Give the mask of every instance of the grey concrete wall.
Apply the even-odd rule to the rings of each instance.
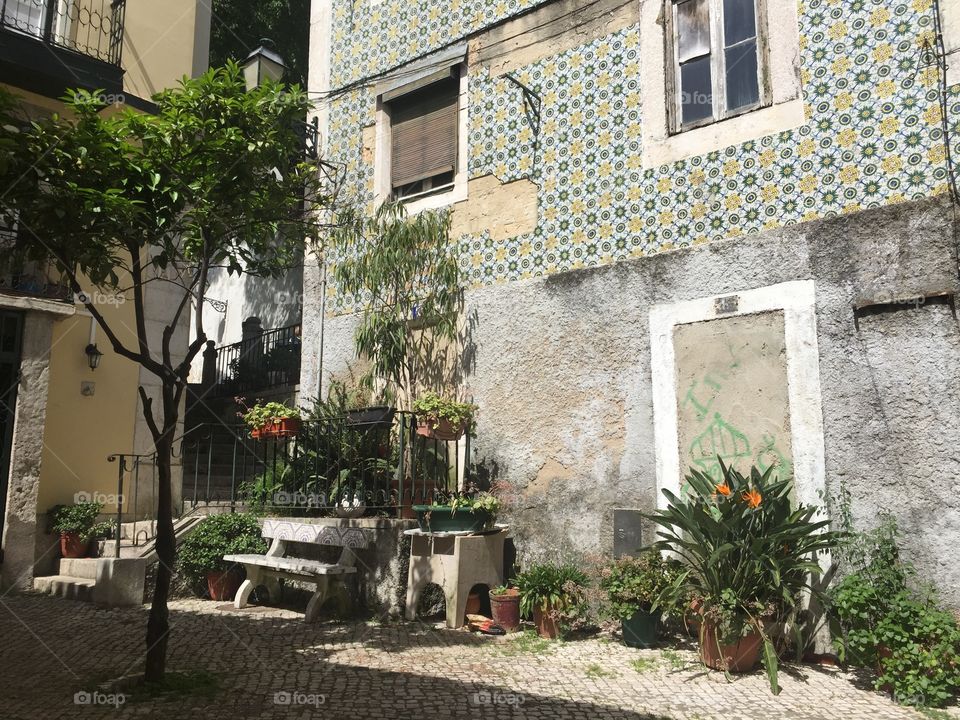
[[[24,323],[20,377],[14,425],[6,503],[6,513],[3,536],[2,588],[22,591],[31,589],[34,575],[46,569],[55,557],[44,533],[44,517],[38,517],[37,501],[48,390],[48,366],[54,316],[39,312],[27,312]]]
[[[955,477],[960,476],[960,362],[960,331],[949,306],[940,304],[906,305],[854,320],[853,304],[957,289],[956,241],[951,209],[943,200],[903,204],[602,267],[470,290],[466,312],[475,314],[469,349],[473,364],[464,389],[481,408],[474,450],[493,477],[514,485],[519,497],[509,515],[521,560],[548,553],[610,552],[613,544],[612,511],[614,507],[654,508],[656,487],[648,312],[652,305],[736,292],[793,280],[815,280],[828,492],[850,489],[855,518],[864,529],[873,526],[880,511],[891,511],[901,524],[905,552],[926,578],[936,581],[950,602],[960,607],[960,565],[952,549],[960,540],[960,511]],[[326,320],[325,370],[350,359],[353,317]]]

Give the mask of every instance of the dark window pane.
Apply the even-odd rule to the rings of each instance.
[[[682,123],[689,123],[711,117],[713,112],[710,55],[702,58],[688,62],[681,66],[681,93]]]
[[[683,63],[690,59],[710,53],[710,36],[709,5],[708,0],[688,0],[676,6],[677,18],[677,41],[679,62]]]
[[[755,0],[724,0],[724,46],[728,47],[743,40],[756,36]]]
[[[757,103],[759,99],[757,53],[756,41],[750,41],[726,50],[726,76],[727,110],[731,111]]]

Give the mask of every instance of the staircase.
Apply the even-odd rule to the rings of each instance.
[[[112,605],[141,604],[146,568],[157,561],[154,536],[143,542],[145,532],[155,530],[155,521],[139,521],[122,524],[120,536],[120,556],[116,558],[116,540],[103,541],[99,558],[60,559],[57,575],[34,577],[33,591],[70,599]],[[205,516],[198,512],[174,520],[175,543],[179,545]],[[132,544],[137,536],[142,540],[139,545]]]
[[[82,558],[80,559],[60,559],[59,564],[59,574],[51,576],[35,577],[33,585],[35,591],[46,594],[77,600],[92,602],[94,588],[96,583],[98,558]]]

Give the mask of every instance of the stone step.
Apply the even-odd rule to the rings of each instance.
[[[59,561],[59,576],[64,576],[92,580],[96,580],[97,564],[97,558],[64,558]]]
[[[34,578],[34,590],[46,594],[63,597],[69,599],[92,602],[95,584],[95,580],[62,575],[44,576]]]

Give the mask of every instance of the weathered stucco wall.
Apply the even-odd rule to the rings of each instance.
[[[474,318],[468,351],[472,366],[464,388],[482,408],[474,452],[494,477],[514,484],[522,497],[510,516],[521,558],[556,552],[611,551],[613,507],[653,508],[656,498],[654,423],[648,314],[652,305],[732,293],[794,280],[814,279],[828,492],[835,494],[844,486],[852,492],[854,517],[863,529],[873,526],[880,512],[891,511],[901,523],[906,555],[960,607],[960,566],[949,549],[960,541],[960,505],[953,480],[960,472],[960,384],[956,381],[960,344],[957,322],[948,305],[914,303],[855,319],[853,304],[957,288],[957,268],[952,214],[943,201],[924,201],[776,230],[757,235],[614,265],[470,290],[465,311]],[[353,315],[326,320],[324,375],[350,361]],[[319,327],[306,326],[304,336],[313,337]]]

